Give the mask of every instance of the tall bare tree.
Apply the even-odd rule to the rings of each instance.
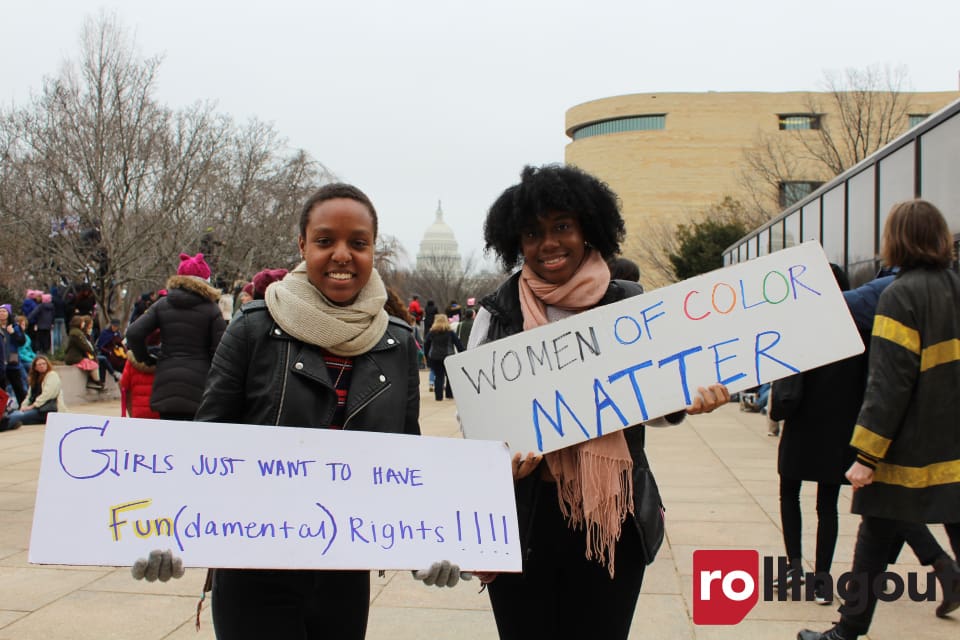
[[[781,185],[796,180],[819,182],[827,181],[859,162],[906,131],[909,126],[910,96],[904,89],[908,82],[906,69],[873,65],[863,69],[847,69],[842,72],[824,72],[823,93],[810,93],[804,106],[809,114],[819,116],[816,129],[801,129],[761,134],[745,154],[741,183],[752,205],[772,216],[781,209],[780,194]]]
[[[285,143],[271,125],[253,119],[243,128],[232,126],[214,167],[203,188],[196,191],[196,206],[200,212],[193,237],[199,240],[196,249],[204,252],[212,270],[223,286],[229,286],[236,281],[247,281],[262,268],[290,267],[298,261],[296,244],[299,208],[315,188],[335,177],[328,169],[301,150],[285,155]]]
[[[104,315],[119,299],[119,290],[142,279],[170,259],[169,247],[177,243],[180,228],[175,222],[192,218],[190,196],[197,185],[207,177],[226,130],[210,105],[197,105],[177,114],[154,101],[153,94],[159,58],[139,58],[113,16],[102,16],[97,20],[88,20],[82,31],[80,61],[66,64],[58,77],[45,79],[42,90],[28,106],[3,114],[0,129],[5,168],[0,187],[0,213],[17,224],[18,236],[33,249],[24,266],[47,281],[89,281],[97,291]]]
[[[457,301],[462,305],[468,297],[478,297],[493,290],[503,278],[502,274],[491,273],[480,268],[481,261],[472,253],[461,264],[460,260],[443,256],[437,257],[419,257],[416,269],[409,273],[406,279],[406,295],[418,294],[422,303],[432,299],[442,311],[451,301]]]
[[[66,63],[58,76],[44,79],[41,92],[26,105],[0,113],[0,211],[5,233],[0,234],[0,283],[15,287],[89,283],[97,294],[101,314],[127,315],[138,291],[157,289],[176,266],[179,252],[204,251],[222,284],[247,278],[264,267],[288,266],[296,262],[297,211],[309,193],[333,175],[301,150],[289,150],[271,126],[255,119],[242,128],[204,102],[176,111],[156,102],[154,91],[160,58],[142,58],[113,16],[103,15],[83,25],[79,60]]]

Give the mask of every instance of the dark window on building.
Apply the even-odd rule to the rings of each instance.
[[[824,182],[808,181],[785,181],[780,183],[779,188],[779,204],[781,208],[786,208],[806,197],[822,185]]]
[[[811,114],[779,114],[779,130],[809,130],[820,129],[821,118],[821,114]]]
[[[912,128],[922,122],[928,118],[930,114],[908,114],[909,122],[909,127]]]
[[[635,131],[660,130],[665,129],[665,122],[666,114],[653,114],[647,115],[632,116],[607,120],[583,126],[575,130],[571,135],[574,140],[601,135],[605,135]]]

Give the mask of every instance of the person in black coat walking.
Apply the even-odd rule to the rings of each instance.
[[[433,389],[436,401],[442,401],[445,389],[447,399],[453,398],[452,390],[449,385],[449,381],[446,377],[444,360],[447,356],[464,350],[464,346],[450,325],[449,320],[445,314],[437,314],[424,342],[424,351],[431,371],[434,375]]]
[[[825,588],[825,579],[830,572],[838,534],[838,501],[841,484],[846,483],[844,474],[854,459],[855,454],[849,443],[863,396],[866,380],[866,356],[861,354],[777,381],[773,385],[773,398],[769,414],[772,420],[785,420],[778,455],[781,522],[789,570],[777,587],[786,588],[803,577],[802,560],[800,490],[803,481],[817,482],[817,526],[815,560],[815,573],[824,577],[814,587],[815,601],[823,605],[831,604],[832,598]],[[849,290],[847,275],[836,265],[831,265],[841,291]]]
[[[160,330],[161,343],[150,407],[164,419],[193,420],[200,403],[213,356],[227,326],[217,304],[221,291],[208,283],[211,271],[200,252],[193,257],[180,253],[181,262],[177,274],[167,281],[168,294],[150,306],[144,314],[128,327],[127,336],[128,346],[138,361],[152,364],[155,360],[147,350],[147,339],[156,329]]]

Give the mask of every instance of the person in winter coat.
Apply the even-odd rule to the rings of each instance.
[[[48,293],[42,293],[40,302],[32,312],[27,314],[27,320],[29,325],[35,327],[36,338],[35,351],[38,353],[51,353],[52,345],[52,331],[54,324],[55,307],[54,307],[52,295]]]
[[[423,330],[424,334],[429,331],[432,326],[437,315],[440,311],[436,304],[433,300],[428,300],[424,308],[423,315]],[[430,369],[428,374],[429,388],[430,391],[434,391],[435,375],[433,369]]]
[[[838,504],[841,485],[846,483],[844,474],[854,459],[854,452],[849,443],[860,407],[866,380],[866,358],[861,354],[773,382],[771,416],[774,421],[785,420],[778,452],[778,463],[781,524],[789,569],[782,583],[775,582],[776,588],[785,589],[803,579],[801,531],[802,525],[800,494],[803,481],[817,482],[816,512],[817,516],[814,598],[818,604],[827,605],[833,601],[832,593],[828,587],[838,532]],[[841,291],[850,289],[847,276],[838,265],[831,265]]]
[[[153,419],[160,418],[160,414],[150,408],[150,403],[156,370],[156,366],[138,361],[132,353],[128,354],[119,383],[122,395],[121,415],[136,418],[148,418]]]
[[[157,300],[127,330],[128,348],[140,363],[150,363],[154,361],[148,353],[147,339],[156,329],[160,330],[160,350],[150,405],[163,419],[182,420],[193,420],[200,403],[212,359],[226,326],[218,304],[221,291],[209,284],[210,270],[201,253],[191,256],[181,253],[177,275],[170,277],[166,283],[167,295]]]
[[[383,282],[373,266],[377,227],[376,211],[367,196],[351,185],[327,184],[309,198],[301,211],[298,244],[303,260],[288,276],[267,288],[265,300],[249,302],[232,321],[215,356],[196,420],[312,428],[352,429],[419,436],[419,378],[411,326],[400,320],[390,318],[385,310],[386,294]],[[217,639],[280,638],[362,640],[365,635],[370,598],[369,571],[217,569],[212,572],[213,617]],[[446,561],[416,574],[427,584],[452,586],[460,580],[459,568]],[[155,553],[146,565],[173,566],[174,558]]]
[[[484,575],[501,640],[528,640],[532,638],[597,638],[626,640],[647,564],[653,561],[663,534],[662,508],[643,448],[644,427],[638,425],[541,456],[516,454],[513,463],[523,567],[521,574]],[[484,225],[485,249],[494,251],[507,271],[522,263],[522,269],[507,279],[494,293],[483,299],[472,330],[469,348],[639,294],[642,290],[636,283],[612,280],[605,260],[619,253],[625,230],[616,195],[602,182],[573,166],[552,165],[540,168],[524,167],[520,183],[507,189],[491,206]],[[688,414],[710,411],[729,401],[729,393],[723,384],[700,389]],[[682,421],[684,410],[666,417],[671,424]]]
[[[937,607],[935,612],[938,617],[943,617],[960,606],[960,600],[951,599],[956,560],[950,557],[930,531],[926,524],[914,522],[901,522],[899,537],[890,554],[889,563],[896,563],[904,542],[910,546],[921,565],[931,567],[941,585],[944,599]],[[869,339],[880,294],[895,280],[899,267],[882,269],[876,278],[855,289],[842,292],[858,330],[866,337],[865,342],[869,346]],[[954,546],[953,553],[960,558],[960,548]]]
[[[111,318],[108,327],[102,330],[99,335],[96,344],[100,379],[105,380],[108,374],[118,381],[125,365],[126,355],[126,348],[123,342],[123,335],[120,329],[120,321],[115,318]]]
[[[21,314],[26,317],[30,316],[40,304],[43,291],[38,290],[28,289],[24,300],[21,305]],[[25,331],[26,335],[30,337],[32,342],[35,341],[36,335],[32,322]]]
[[[445,309],[444,312],[450,322],[458,322],[461,316],[462,311],[462,307],[456,300],[452,300],[449,304]]]
[[[464,345],[468,345],[469,343],[475,316],[475,310],[470,308],[464,309],[464,317],[457,325],[456,330],[457,336]]]
[[[431,327],[432,327],[435,317],[439,311],[439,309],[433,300],[428,300],[423,311],[423,325],[426,331]]]
[[[53,315],[53,324],[51,332],[51,346],[52,352],[56,352],[62,347],[66,337],[67,330],[66,305],[58,287],[53,286],[50,293],[52,306],[54,310]]]
[[[944,523],[954,551],[960,548],[960,416],[960,405],[952,399],[960,385],[960,277],[949,268],[953,260],[953,239],[941,212],[924,199],[895,204],[885,222],[880,253],[884,264],[901,267],[898,276],[879,296],[870,346],[867,388],[851,441],[858,456],[845,475],[854,488],[852,510],[862,516],[854,552],[851,587],[859,597],[847,600],[840,609],[841,620],[827,632],[800,631],[798,640],[852,640],[868,632],[879,595],[873,587],[885,569],[900,535],[901,523]],[[960,598],[960,569],[954,562],[951,594],[947,593],[943,614]]]
[[[29,387],[27,379],[30,368],[36,356],[31,338],[27,330],[28,326],[28,322],[26,317],[22,315],[16,315],[15,321],[23,333],[24,337],[24,343],[18,349],[18,356],[20,365],[21,377],[25,389],[29,391]]]
[[[434,375],[434,392],[436,401],[443,401],[445,391],[447,399],[453,399],[453,394],[446,376],[444,361],[447,356],[464,350],[464,346],[457,335],[451,328],[448,318],[445,314],[437,314],[431,327],[424,340],[424,351],[431,371]]]
[[[17,429],[23,424],[45,424],[47,413],[66,410],[63,398],[60,379],[49,359],[41,353],[33,361],[28,376],[29,392],[27,397],[20,406],[19,411],[14,412],[0,420],[0,431]]]
[[[19,348],[25,344],[26,337],[18,323],[14,321],[12,314],[12,306],[8,303],[0,306],[0,339],[4,341],[3,357],[4,355],[3,365],[7,382],[12,387],[16,397],[18,405],[22,404],[27,394],[27,389],[24,384],[19,357]]]

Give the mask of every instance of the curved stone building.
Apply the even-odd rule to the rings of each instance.
[[[641,264],[644,283],[655,286],[664,284],[648,257],[649,251],[638,240],[641,234],[663,233],[729,196],[748,203],[751,197],[742,178],[746,152],[765,137],[785,141],[788,177],[779,184],[779,195],[771,189],[768,209],[776,212],[809,194],[834,175],[804,160],[801,145],[804,136],[817,136],[822,120],[832,117],[830,95],[805,92],[773,93],[747,92],[728,93],[708,92],[704,93],[643,93],[604,98],[571,107],[566,114],[566,133],[572,140],[565,149],[566,162],[580,167],[607,182],[621,198],[628,236],[623,253]],[[960,96],[956,91],[903,94],[909,99],[909,127]],[[824,108],[812,110],[811,103]]]

